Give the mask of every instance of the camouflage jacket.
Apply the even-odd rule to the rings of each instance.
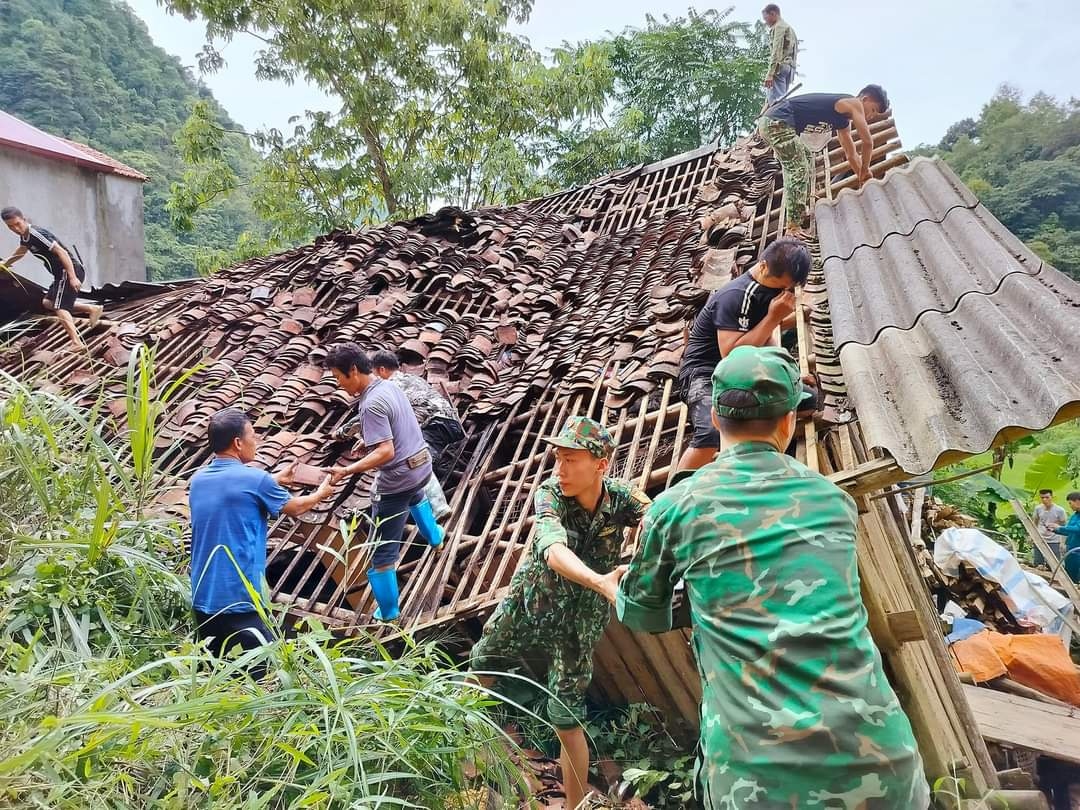
[[[910,724],[884,674],[880,656],[870,636],[861,596],[855,549],[857,511],[853,500],[822,476],[764,443],[750,442],[727,448],[710,464],[659,497],[645,519],[641,543],[617,596],[617,615],[629,628],[657,632],[670,628],[672,590],[680,579],[685,581],[694,627],[694,646],[703,683],[701,715],[701,774],[707,808],[863,808],[867,810],[925,810],[930,798]]]
[[[443,396],[436,391],[426,380],[419,376],[399,371],[395,371],[388,380],[398,387],[404,393],[412,408],[421,427],[425,426],[432,418],[439,417],[458,421],[459,417],[452,404]]]
[[[601,631],[610,614],[609,605],[602,596],[562,577],[550,568],[545,558],[546,551],[554,544],[563,543],[592,569],[602,574],[610,572],[617,564],[627,530],[639,524],[649,503],[648,497],[625,482],[604,478],[602,499],[592,515],[574,500],[563,495],[556,479],[552,477],[542,483],[535,494],[536,532],[531,551],[512,579],[509,596],[517,615],[533,627],[541,627],[557,635],[581,624],[592,626],[599,622]]]
[[[797,59],[798,41],[794,29],[781,17],[771,29],[770,64],[767,78],[774,78],[781,65],[788,65],[795,69]]]

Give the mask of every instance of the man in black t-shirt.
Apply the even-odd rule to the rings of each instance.
[[[0,211],[0,217],[10,230],[19,236],[20,244],[16,250],[3,264],[9,267],[28,253],[35,255],[42,261],[53,276],[53,281],[42,304],[47,311],[55,312],[73,343],[82,348],[86,348],[74,324],[72,313],[86,314],[89,318],[91,327],[95,326],[102,311],[100,306],[76,303],[76,297],[85,278],[85,270],[81,262],[48,230],[31,224],[17,207],[6,207]]]
[[[772,346],[774,330],[792,325],[795,306],[794,287],[804,284],[811,268],[811,257],[805,243],[793,238],[781,238],[769,245],[751,270],[712,293],[690,329],[679,374],[679,382],[688,408],[692,434],[689,445],[678,462],[678,471],[695,470],[712,461],[720,445],[720,436],[712,421],[711,377],[717,363],[737,346]],[[804,406],[812,410],[815,404],[812,400]]]
[[[872,84],[863,88],[857,96],[840,93],[813,93],[793,96],[769,106],[757,123],[758,134],[772,148],[782,168],[785,192],[786,234],[806,239],[809,235],[802,229],[807,217],[810,200],[810,181],[813,175],[813,158],[809,149],[799,136],[808,129],[817,128],[836,132],[851,172],[855,173],[859,187],[871,178],[870,168],[873,155],[873,139],[868,125],[889,113],[889,98],[881,86]],[[860,151],[857,155],[851,129],[856,131],[860,140]]]

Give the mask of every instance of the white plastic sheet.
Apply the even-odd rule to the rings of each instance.
[[[958,577],[960,564],[964,563],[975,569],[982,578],[1000,584],[1007,606],[1021,624],[1061,636],[1066,646],[1070,643],[1071,631],[1065,619],[1073,614],[1073,606],[1070,600],[1056,591],[1041,577],[1024,571],[1009,551],[976,529],[962,528],[949,528],[939,535],[935,544],[934,557],[937,567],[947,576]]]

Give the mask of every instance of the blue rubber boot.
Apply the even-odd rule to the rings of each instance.
[[[444,531],[437,523],[430,501],[426,498],[409,509],[411,517],[417,526],[420,534],[432,548],[438,548],[442,544],[444,537]]]
[[[378,605],[374,613],[374,618],[379,621],[395,621],[399,616],[399,590],[396,572],[396,568],[380,571],[370,568],[367,573],[370,587]]]

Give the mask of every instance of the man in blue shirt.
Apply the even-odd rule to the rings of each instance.
[[[1053,533],[1065,537],[1064,566],[1067,573],[1074,582],[1080,583],[1080,491],[1072,491],[1067,496],[1067,502],[1074,511],[1067,524],[1052,529]]]
[[[248,417],[237,409],[227,409],[214,414],[209,423],[209,445],[216,457],[192,476],[189,497],[192,524],[191,565],[192,599],[196,622],[196,638],[208,641],[209,648],[218,657],[237,645],[246,651],[266,643],[272,638],[258,611],[267,607],[262,585],[265,573],[268,518],[281,513],[293,516],[305,513],[332,493],[331,475],[327,475],[318,488],[309,495],[294,498],[282,487],[293,482],[295,463],[276,475],[246,465],[255,459],[258,440]]]
[[[430,504],[425,497],[425,487],[432,474],[431,455],[412,407],[400,388],[376,375],[371,358],[356,343],[346,342],[330,347],[324,362],[341,388],[349,395],[357,398],[358,422],[366,454],[353,464],[331,468],[335,482],[346,476],[377,470],[377,478],[371,494],[371,527],[368,541],[373,550],[368,577],[370,587],[378,605],[373,617],[381,621],[392,621],[399,616],[399,597],[396,571],[402,537],[407,518],[411,514],[421,533],[433,547],[442,544],[442,530],[437,526]]]

